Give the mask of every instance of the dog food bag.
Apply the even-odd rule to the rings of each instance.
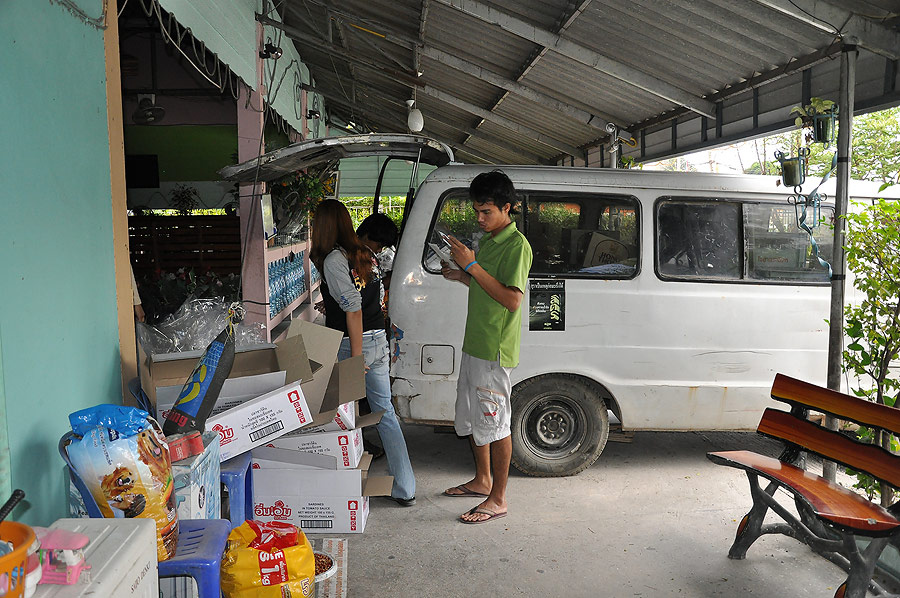
[[[281,598],[286,595],[295,598],[307,598],[314,595],[315,565],[313,549],[304,533],[295,526],[284,522],[248,520],[230,532],[221,566],[221,587],[224,598]]]
[[[158,425],[146,412],[136,408],[111,405],[100,405],[73,413],[69,416],[73,431],[79,438],[68,445],[67,452],[73,467],[84,482],[105,517],[114,518],[152,518],[156,521],[158,561],[164,561],[175,554],[178,535],[178,522],[170,457],[168,449]]]

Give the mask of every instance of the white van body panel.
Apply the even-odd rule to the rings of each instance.
[[[626,430],[754,430],[763,408],[776,405],[767,392],[777,372],[818,383],[825,379],[827,365],[829,286],[773,284],[662,281],[654,270],[654,203],[662,196],[746,199],[786,202],[788,193],[771,177],[757,177],[546,167],[501,167],[519,190],[619,193],[640,199],[640,258],[638,274],[629,280],[566,278],[566,326],[564,331],[529,331],[527,290],[524,299],[520,365],[512,371],[513,385],[542,374],[566,373],[578,375],[595,382]],[[452,424],[466,308],[467,287],[426,271],[422,263],[423,249],[442,196],[450,189],[465,189],[476,174],[493,168],[450,164],[435,171],[421,184],[408,217],[394,265],[390,296],[390,316],[396,332],[392,348],[393,393],[400,415],[411,422]],[[833,184],[822,189],[833,198]]]

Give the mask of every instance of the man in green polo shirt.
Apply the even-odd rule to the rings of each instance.
[[[452,258],[462,269],[454,269],[443,263],[442,273],[446,279],[461,281],[469,287],[467,315],[457,393],[455,428],[458,435],[469,436],[475,459],[476,473],[472,480],[445,491],[444,495],[458,497],[482,497],[484,501],[459,517],[464,524],[481,524],[507,515],[506,489],[512,450],[510,434],[511,409],[510,402],[511,387],[510,372],[518,364],[522,321],[521,306],[532,261],[532,250],[527,240],[512,221],[518,202],[513,184],[503,172],[497,170],[477,175],[470,185],[469,192],[480,228],[484,231],[477,254],[453,237],[449,237]]]

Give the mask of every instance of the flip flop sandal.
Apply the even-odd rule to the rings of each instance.
[[[473,491],[469,489],[463,484],[449,489],[444,491],[443,494],[444,496],[455,497],[476,497],[485,498],[489,495]],[[449,490],[458,490],[460,493],[450,493]]]
[[[508,512],[499,513],[483,508],[475,507],[465,514],[482,514],[490,516],[485,519],[473,521],[466,520],[460,517],[460,521],[465,524],[479,524],[486,523],[495,519],[498,519],[506,516]]]

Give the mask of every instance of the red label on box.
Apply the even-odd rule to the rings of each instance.
[[[220,437],[220,446],[224,446],[235,439],[234,429],[229,426],[224,426],[221,424],[217,424],[213,426],[212,431],[218,433]]]
[[[303,412],[301,401],[301,397],[298,391],[294,390],[288,394],[289,401],[294,404],[295,410],[298,416],[298,420],[302,423],[306,423],[306,418]]]
[[[282,550],[276,550],[271,553],[263,551],[258,551],[258,559],[262,586],[279,585],[288,581],[288,575],[286,561]]]
[[[257,503],[254,508],[254,514],[258,517],[270,517],[274,519],[289,519],[291,515],[292,509],[285,506],[284,502],[279,500],[274,503],[271,507],[267,506],[263,503]]]

